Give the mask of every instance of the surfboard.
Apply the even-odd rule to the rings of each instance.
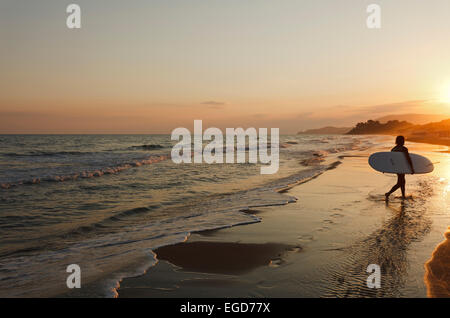
[[[411,174],[411,169],[407,161],[405,154],[401,152],[379,152],[372,154],[369,158],[369,165],[374,169],[381,172],[386,173],[407,174]],[[410,155],[415,172],[415,174],[423,174],[432,172],[434,169],[433,163],[427,158],[418,154],[410,153]]]

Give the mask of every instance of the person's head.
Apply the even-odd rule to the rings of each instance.
[[[396,145],[403,146],[405,142],[405,140],[404,136],[397,136],[395,141]]]

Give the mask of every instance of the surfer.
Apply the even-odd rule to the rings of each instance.
[[[413,166],[412,161],[409,154],[408,149],[404,146],[405,140],[404,136],[397,136],[395,141],[396,145],[395,147],[390,150],[393,152],[402,152],[404,153],[409,164],[413,175],[415,172]],[[399,188],[401,189],[402,195],[402,199],[406,199],[405,192],[405,174],[397,174],[398,180],[397,178],[397,183],[393,186],[389,192],[385,193],[386,200],[388,200],[390,195],[391,194]]]

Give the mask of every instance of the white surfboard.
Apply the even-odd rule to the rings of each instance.
[[[411,169],[406,158],[405,153],[399,152],[379,152],[372,154],[369,158],[369,165],[374,169],[381,172],[386,173],[407,174],[411,174]],[[427,158],[418,154],[410,153],[411,160],[416,174],[423,174],[432,172],[434,169],[433,163]]]

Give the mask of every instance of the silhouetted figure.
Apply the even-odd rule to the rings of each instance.
[[[404,136],[397,136],[396,139],[396,145],[395,147],[391,149],[391,151],[396,152],[403,152],[405,155],[408,162],[411,167],[412,174],[416,173],[415,172],[413,166],[412,161],[409,154],[408,149],[404,146],[405,140]],[[386,200],[388,200],[390,195],[391,194],[399,188],[401,188],[402,196],[403,200],[404,199],[406,198],[405,193],[405,174],[397,174],[398,179],[396,184],[392,187],[390,191],[385,194]]]

